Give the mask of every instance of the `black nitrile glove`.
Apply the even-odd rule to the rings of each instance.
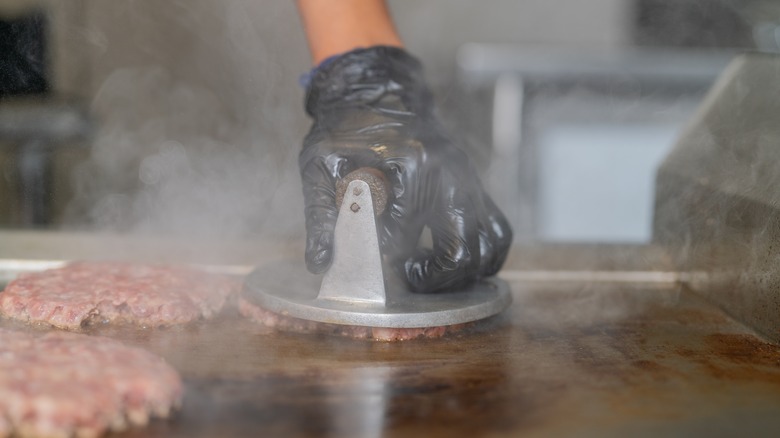
[[[307,234],[306,261],[309,270],[318,273],[325,271],[332,261],[333,232],[338,211],[335,199],[335,182],[352,171],[362,167],[372,167],[383,171],[390,186],[388,206],[379,219],[379,238],[383,254],[415,292],[429,292],[463,286],[481,277],[495,275],[505,261],[512,238],[511,228],[504,216],[485,192],[467,155],[446,137],[441,126],[434,116],[432,96],[423,79],[421,64],[401,48],[382,46],[355,50],[334,59],[314,71],[307,91],[306,110],[313,119],[313,125],[305,140],[299,159],[303,188]],[[430,228],[434,249],[419,249],[418,241],[425,226]]]

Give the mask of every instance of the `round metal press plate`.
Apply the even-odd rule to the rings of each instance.
[[[483,319],[499,313],[510,305],[512,299],[507,283],[497,278],[484,279],[464,289],[430,294],[411,293],[392,277],[386,279],[386,306],[373,304],[317,299],[322,277],[308,273],[301,262],[289,260],[269,264],[258,268],[247,277],[242,294],[245,299],[267,310],[286,316],[326,323],[389,328],[416,328],[454,325]]]

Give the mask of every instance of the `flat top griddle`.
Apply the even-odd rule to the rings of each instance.
[[[183,410],[171,421],[155,421],[149,427],[118,435],[127,437],[260,436],[470,436],[479,435],[520,436],[654,436],[771,435],[780,430],[780,347],[763,342],[749,330],[692,293],[669,284],[564,281],[558,282],[512,281],[513,303],[506,313],[487,320],[475,328],[451,338],[393,343],[378,343],[312,335],[274,332],[245,320],[232,309],[212,321],[159,330],[113,327],[93,327],[87,333],[111,336],[160,354],[180,371],[187,385]],[[1,327],[30,328],[0,320]]]
[[[325,336],[275,332],[244,319],[232,307],[214,320],[160,330],[125,327],[94,327],[87,333],[111,336],[163,356],[183,375],[186,388],[183,410],[174,418],[119,435],[124,437],[303,436],[518,436],[712,436],[716,435],[775,436],[780,429],[780,348],[757,337],[754,332],[697,295],[678,285],[680,274],[671,270],[668,254],[658,247],[602,245],[593,246],[549,245],[542,248],[516,247],[501,275],[511,286],[513,301],[507,311],[451,338],[393,343],[378,343]],[[96,235],[0,232],[0,257],[22,263],[0,263],[0,279],[73,259],[92,259],[108,246],[124,249],[115,253],[156,261],[168,253],[173,260],[192,253],[193,263],[210,264],[208,257],[232,254],[236,263],[220,272],[247,274],[253,267],[290,254],[282,247],[265,246],[259,260],[256,244],[198,253],[177,246],[147,254],[148,248],[136,240],[110,239]],[[28,330],[45,330],[1,320],[0,326]]]

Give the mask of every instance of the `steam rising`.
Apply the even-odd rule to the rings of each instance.
[[[262,150],[261,145],[238,144],[236,136],[241,134],[242,128],[224,116],[225,110],[213,93],[175,81],[162,69],[154,67],[146,69],[121,69],[110,75],[97,94],[94,106],[97,113],[106,115],[92,149],[91,160],[76,170],[77,201],[95,201],[85,212],[90,223],[99,229],[223,237],[236,237],[257,232],[267,219],[266,214],[274,193],[282,186],[281,181],[285,160]],[[294,199],[294,190],[291,184],[285,190]],[[131,101],[126,94],[130,90],[137,96]]]
[[[291,5],[254,11],[251,2],[235,2],[228,5],[174,2],[159,6],[156,2],[135,2],[127,7],[92,5],[94,21],[86,32],[103,43],[95,46],[95,90],[91,108],[98,125],[88,160],[76,168],[71,179],[76,193],[64,216],[68,227],[105,231],[199,238],[234,239],[272,235],[293,236],[302,234],[302,204],[296,158],[307,126],[302,109],[302,92],[296,84],[297,75],[309,65],[288,60],[296,58],[280,42],[295,32],[296,54],[304,54],[306,48]],[[102,16],[119,12],[127,16],[126,22]],[[135,43],[134,47],[123,47],[128,41]],[[285,21],[286,32],[279,29]],[[286,16],[280,23],[278,15]]]

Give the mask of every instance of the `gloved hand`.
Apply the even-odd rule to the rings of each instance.
[[[306,96],[306,111],[313,119],[313,126],[305,139],[299,162],[303,185],[307,234],[306,263],[310,272],[319,273],[328,269],[332,259],[333,232],[338,212],[335,190],[336,181],[359,167],[373,167],[383,171],[391,187],[386,211],[379,217],[379,239],[383,254],[414,292],[429,292],[460,287],[481,277],[495,274],[505,261],[512,238],[510,226],[504,216],[485,192],[467,155],[445,136],[442,127],[434,116],[432,96],[423,79],[421,63],[401,48],[379,46],[351,51],[327,62],[313,72]],[[430,227],[433,249],[418,248],[418,241],[425,226]]]

